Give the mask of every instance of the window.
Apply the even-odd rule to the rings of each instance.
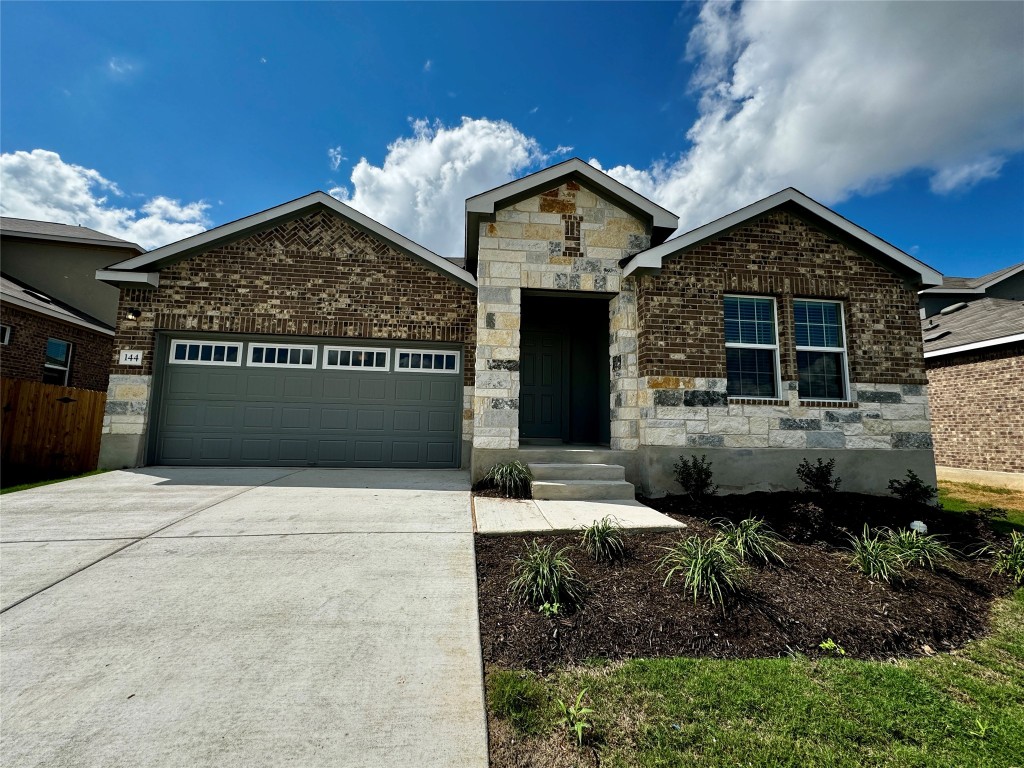
[[[732,296],[725,296],[725,326],[727,377],[727,394],[734,397],[777,398],[780,388],[775,302],[773,298]]]
[[[248,365],[259,367],[300,367],[311,368],[316,367],[316,346],[292,345],[250,344]]]
[[[196,365],[241,366],[241,343],[230,343],[206,341],[184,340],[176,340],[171,342],[171,349],[169,359],[170,363]]]
[[[453,351],[427,350],[406,350],[400,349],[396,351],[397,357],[396,370],[413,370],[425,372],[458,373],[458,353]]]
[[[794,320],[799,384],[798,389],[800,399],[842,400],[847,398],[846,354],[842,305],[838,302],[813,300],[794,300]]]
[[[372,369],[389,370],[389,350],[374,348],[332,347],[324,347],[323,368],[334,368],[363,370]]]
[[[67,386],[70,368],[72,349],[72,343],[51,338],[47,341],[43,375],[43,383]]]
[[[0,345],[8,345],[10,341],[11,333],[11,326],[5,325],[0,325]]]

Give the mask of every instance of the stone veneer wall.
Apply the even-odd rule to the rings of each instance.
[[[936,463],[948,467],[1007,472],[1024,472],[1024,344],[1019,343],[974,353],[935,357],[927,360]]]
[[[72,343],[72,357],[68,386],[90,390],[105,391],[108,385],[109,364],[113,340],[111,336],[5,304],[0,307],[0,322],[11,327],[10,343],[0,348],[0,371],[5,378],[42,381],[48,338],[55,338]]]
[[[612,373],[611,446],[637,447],[636,406],[636,321],[631,289],[623,289],[619,260],[650,247],[650,226],[571,179],[561,185],[495,212],[495,221],[480,224],[478,272],[479,300],[477,331],[474,448],[499,450],[519,447],[519,378],[522,289],[620,294],[610,303],[610,353],[617,370]]]
[[[825,449],[931,449],[927,391],[915,292],[896,275],[786,211],[775,211],[731,232],[665,260],[661,274],[642,276],[637,282],[639,393],[639,441],[641,445],[743,448]],[[780,399],[727,398],[723,302],[726,293],[771,296],[776,298],[782,386]],[[841,300],[844,309],[851,395],[848,404],[799,400],[792,315],[794,297]]]
[[[155,336],[157,331],[288,335],[338,338],[457,343],[464,345],[464,388],[463,440],[468,440],[473,428],[471,407],[475,366],[476,290],[438,272],[325,209],[311,213],[191,257],[162,269],[159,289],[129,288],[121,291],[104,433],[142,436],[146,430],[151,393]],[[136,349],[144,351],[143,367],[116,366],[118,349]],[[142,310],[138,321],[123,319],[129,307]],[[125,449],[107,458],[114,463],[124,461]]]

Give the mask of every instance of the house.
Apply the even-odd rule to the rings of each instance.
[[[978,278],[945,278],[941,286],[920,291],[921,321],[932,418],[935,455],[940,477],[1024,488],[1024,262]],[[1002,473],[1017,473],[1015,478]]]
[[[138,245],[84,227],[5,217],[0,219],[0,323],[2,327],[0,370],[5,378],[29,380],[100,391],[106,391],[119,292],[115,288],[94,280],[96,269],[144,252]]]
[[[888,479],[912,469],[927,481],[935,479],[916,291],[942,282],[939,273],[791,188],[673,239],[678,217],[578,159],[572,159],[466,200],[465,266],[431,252],[322,192],[303,197],[100,270],[96,278],[121,289],[101,467],[153,464],[433,467],[469,467],[475,480],[496,462],[516,457],[547,464],[583,463],[599,476],[611,464],[649,495],[673,490],[672,465],[682,453],[707,455],[724,490],[793,487],[801,458],[835,458],[846,489],[884,491]],[[607,491],[619,494],[624,482],[607,479]]]

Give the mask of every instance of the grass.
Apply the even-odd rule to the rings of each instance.
[[[984,508],[998,507],[1006,510],[1007,514],[1005,520],[997,519],[993,521],[993,527],[1004,534],[1014,530],[1024,533],[1024,491],[993,487],[970,483],[957,483],[939,480],[938,485],[939,502],[945,510],[956,512],[969,512]]]
[[[0,488],[0,495],[17,492],[43,486],[105,473],[110,470],[95,470],[81,474],[68,477],[45,480],[29,483]]]
[[[866,662],[840,658],[809,661],[805,657],[733,661],[706,659],[639,660],[571,669],[536,679],[545,687],[544,696],[534,691],[533,737],[514,735],[523,753],[560,752],[571,764],[594,765],[593,755],[578,750],[557,727],[558,715],[550,703],[587,689],[593,742],[602,766],[850,766],[937,767],[968,766],[1024,766],[1024,631],[1024,589],[994,604],[992,634],[952,654],[893,662]],[[488,675],[489,691],[494,685],[498,672]]]

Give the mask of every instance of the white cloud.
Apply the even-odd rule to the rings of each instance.
[[[131,62],[125,59],[117,57],[111,57],[107,63],[108,71],[112,74],[118,76],[122,76],[130,74],[134,71],[135,67]]]
[[[529,114],[536,114],[539,110],[539,106],[535,106],[529,110]]]
[[[146,201],[140,208],[120,207],[112,203],[110,197],[122,197],[123,193],[115,183],[105,178],[96,170],[64,162],[57,153],[36,148],[30,152],[20,151],[0,155],[0,212],[7,216],[86,226],[139,244],[146,248],[154,248],[204,231],[210,224],[205,215],[209,205],[201,201],[183,204],[163,196],[156,196]]]
[[[340,145],[327,150],[330,166],[332,171],[336,171],[339,167],[342,161],[349,159],[343,155],[342,148]]]
[[[454,257],[463,254],[464,199],[512,180],[523,171],[547,159],[536,141],[522,133],[508,122],[464,117],[459,125],[451,126],[419,120],[412,123],[413,136],[396,139],[389,147],[382,166],[375,166],[364,158],[357,163],[351,175],[352,190],[341,187],[330,190],[331,194],[364,213],[444,256]]]
[[[691,34],[687,53],[697,66],[692,84],[699,99],[700,117],[688,130],[689,148],[650,168],[614,167],[607,172],[681,215],[683,228],[699,225],[787,186],[795,186],[828,204],[858,192],[871,193],[907,171],[923,170],[931,174],[931,190],[944,194],[996,176],[1006,156],[1024,148],[1024,72],[1020,59],[1020,41],[1024,36],[1024,18],[1018,3],[848,3],[760,2],[738,5],[707,2]]]
[[[432,69],[433,64],[432,60],[428,59],[424,64],[423,67],[423,71],[426,72],[430,72]]]

